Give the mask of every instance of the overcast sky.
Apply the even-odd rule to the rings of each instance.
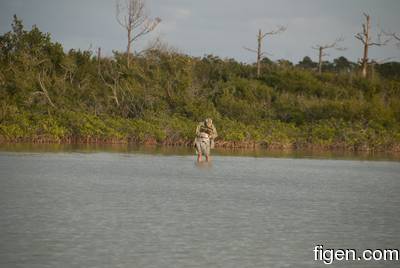
[[[282,58],[297,62],[307,55],[316,60],[318,52],[310,48],[314,45],[329,43],[339,36],[344,36],[345,40],[342,45],[349,48],[345,51],[330,50],[328,60],[342,55],[354,61],[361,57],[362,53],[361,43],[354,38],[354,34],[360,31],[363,20],[362,12],[370,13],[372,20],[373,32],[376,33],[378,26],[390,31],[400,32],[400,0],[395,0],[194,0],[146,0],[150,17],[160,17],[162,22],[155,32],[149,35],[137,45],[144,46],[149,40],[158,37],[182,52],[195,56],[202,56],[206,54],[213,54],[223,57],[234,58],[241,61],[250,62],[254,61],[255,55],[243,49],[243,46],[256,47],[256,34],[259,28],[268,31],[275,29],[277,25],[287,26],[287,32],[265,39],[264,50],[273,56],[268,56],[274,60]],[[0,0],[0,34],[9,31],[13,13],[18,15],[28,29],[35,23],[42,31],[51,33],[53,40],[62,43],[65,49],[76,48],[95,50],[99,46],[110,56],[113,50],[124,51],[126,46],[126,37],[123,29],[115,20],[115,0]],[[393,43],[385,47],[372,47],[370,53],[370,58],[381,60],[391,57],[400,62],[400,49]]]

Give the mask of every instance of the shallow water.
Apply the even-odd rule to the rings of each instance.
[[[43,144],[21,143],[0,143],[0,151],[9,152],[62,153],[78,152],[81,153],[96,153],[100,152],[115,153],[165,155],[177,155],[184,156],[193,155],[195,149],[190,147],[170,146],[140,146],[132,144]],[[387,161],[400,161],[400,152],[388,152],[358,151],[360,152],[337,150],[326,151],[314,150],[267,150],[263,148],[253,149],[238,149],[217,148],[212,151],[212,155],[225,156],[269,157],[278,158],[299,158],[322,159],[360,160]]]
[[[169,155],[138,152],[130,153],[93,151],[41,152],[12,152],[8,151],[0,152],[0,267],[323,267],[322,261],[314,261],[313,247],[322,243],[325,248],[353,248],[358,250],[381,248],[400,248],[400,162],[374,161],[226,156],[216,155],[211,165],[195,165],[193,155]],[[399,262],[343,262],[334,262],[331,267],[397,267]]]

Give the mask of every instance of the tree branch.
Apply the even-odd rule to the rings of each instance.
[[[364,44],[366,44],[366,42],[365,41],[362,33],[357,33],[355,36],[355,38],[359,40]]]
[[[154,30],[161,21],[158,17],[153,20],[149,19],[146,13],[144,0],[116,0],[116,17],[117,21],[127,32],[128,39],[127,50],[127,62],[129,67],[131,48],[134,41],[147,34]]]
[[[33,93],[34,95],[39,94],[44,95],[46,98],[49,104],[54,108],[56,108],[56,107],[52,101],[45,86],[43,81],[42,81],[40,73],[39,73],[37,78],[42,91],[37,91]]]
[[[242,47],[245,49],[249,51],[254,53],[258,53],[258,51],[257,50],[245,47]]]
[[[161,19],[157,17],[154,21],[147,21],[145,25],[144,25],[142,30],[131,39],[131,41],[135,41],[136,40],[142,36],[147,34],[154,30],[161,21]]]
[[[276,30],[265,33],[262,36],[262,38],[264,38],[268,35],[273,35],[281,33],[287,30],[287,27],[285,26],[279,25],[277,29]]]
[[[268,55],[269,56],[273,56],[273,54],[272,54],[264,51],[260,53],[261,56]]]
[[[322,45],[320,45],[312,46],[312,48],[317,50],[321,49],[323,50],[327,49],[334,48],[337,50],[346,50],[346,48],[344,47],[340,47],[339,48],[338,43],[344,41],[344,39],[343,37],[339,37],[333,42],[328,44]]]

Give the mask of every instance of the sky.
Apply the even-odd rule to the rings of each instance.
[[[317,52],[311,46],[328,44],[343,35],[344,39],[340,46],[348,48],[344,51],[329,50],[326,59],[331,60],[339,56],[344,56],[353,61],[357,61],[362,55],[362,43],[353,36],[361,30],[361,25],[364,21],[363,12],[370,14],[372,22],[372,31],[375,36],[379,28],[400,33],[400,0],[394,0],[190,0],[144,0],[150,17],[159,17],[163,20],[156,30],[135,44],[135,50],[140,50],[157,37],[179,51],[194,56],[203,56],[207,54],[213,54],[223,58],[230,58],[249,63],[255,61],[255,55],[242,47],[256,48],[256,35],[259,28],[266,32],[276,29],[278,25],[286,26],[287,30],[282,34],[266,37],[263,50],[271,55],[267,56],[273,60],[286,59],[296,63],[306,55],[317,61]],[[12,16],[15,14],[24,21],[24,24],[29,30],[34,23],[44,32],[49,32],[53,40],[62,43],[66,51],[72,48],[96,50],[99,46],[106,55],[112,55],[113,50],[122,51],[126,50],[126,32],[116,21],[115,0],[0,0],[0,35],[11,29]],[[370,58],[378,61],[391,60],[400,61],[400,48],[394,42],[384,47],[371,47]]]

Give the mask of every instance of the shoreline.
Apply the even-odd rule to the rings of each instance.
[[[343,143],[328,144],[326,145],[307,143],[280,143],[278,142],[272,143],[252,141],[231,141],[217,140],[215,143],[215,149],[244,150],[277,151],[287,152],[296,151],[334,152],[361,153],[381,153],[400,154],[400,144],[393,145],[389,148],[385,147],[372,147],[365,144],[347,146]],[[189,148],[193,146],[193,140],[170,140],[158,141],[152,138],[144,140],[132,139],[87,138],[52,139],[34,138],[24,138],[9,140],[0,137],[0,145],[58,145],[88,145],[121,146],[125,145],[130,146],[141,146]]]

